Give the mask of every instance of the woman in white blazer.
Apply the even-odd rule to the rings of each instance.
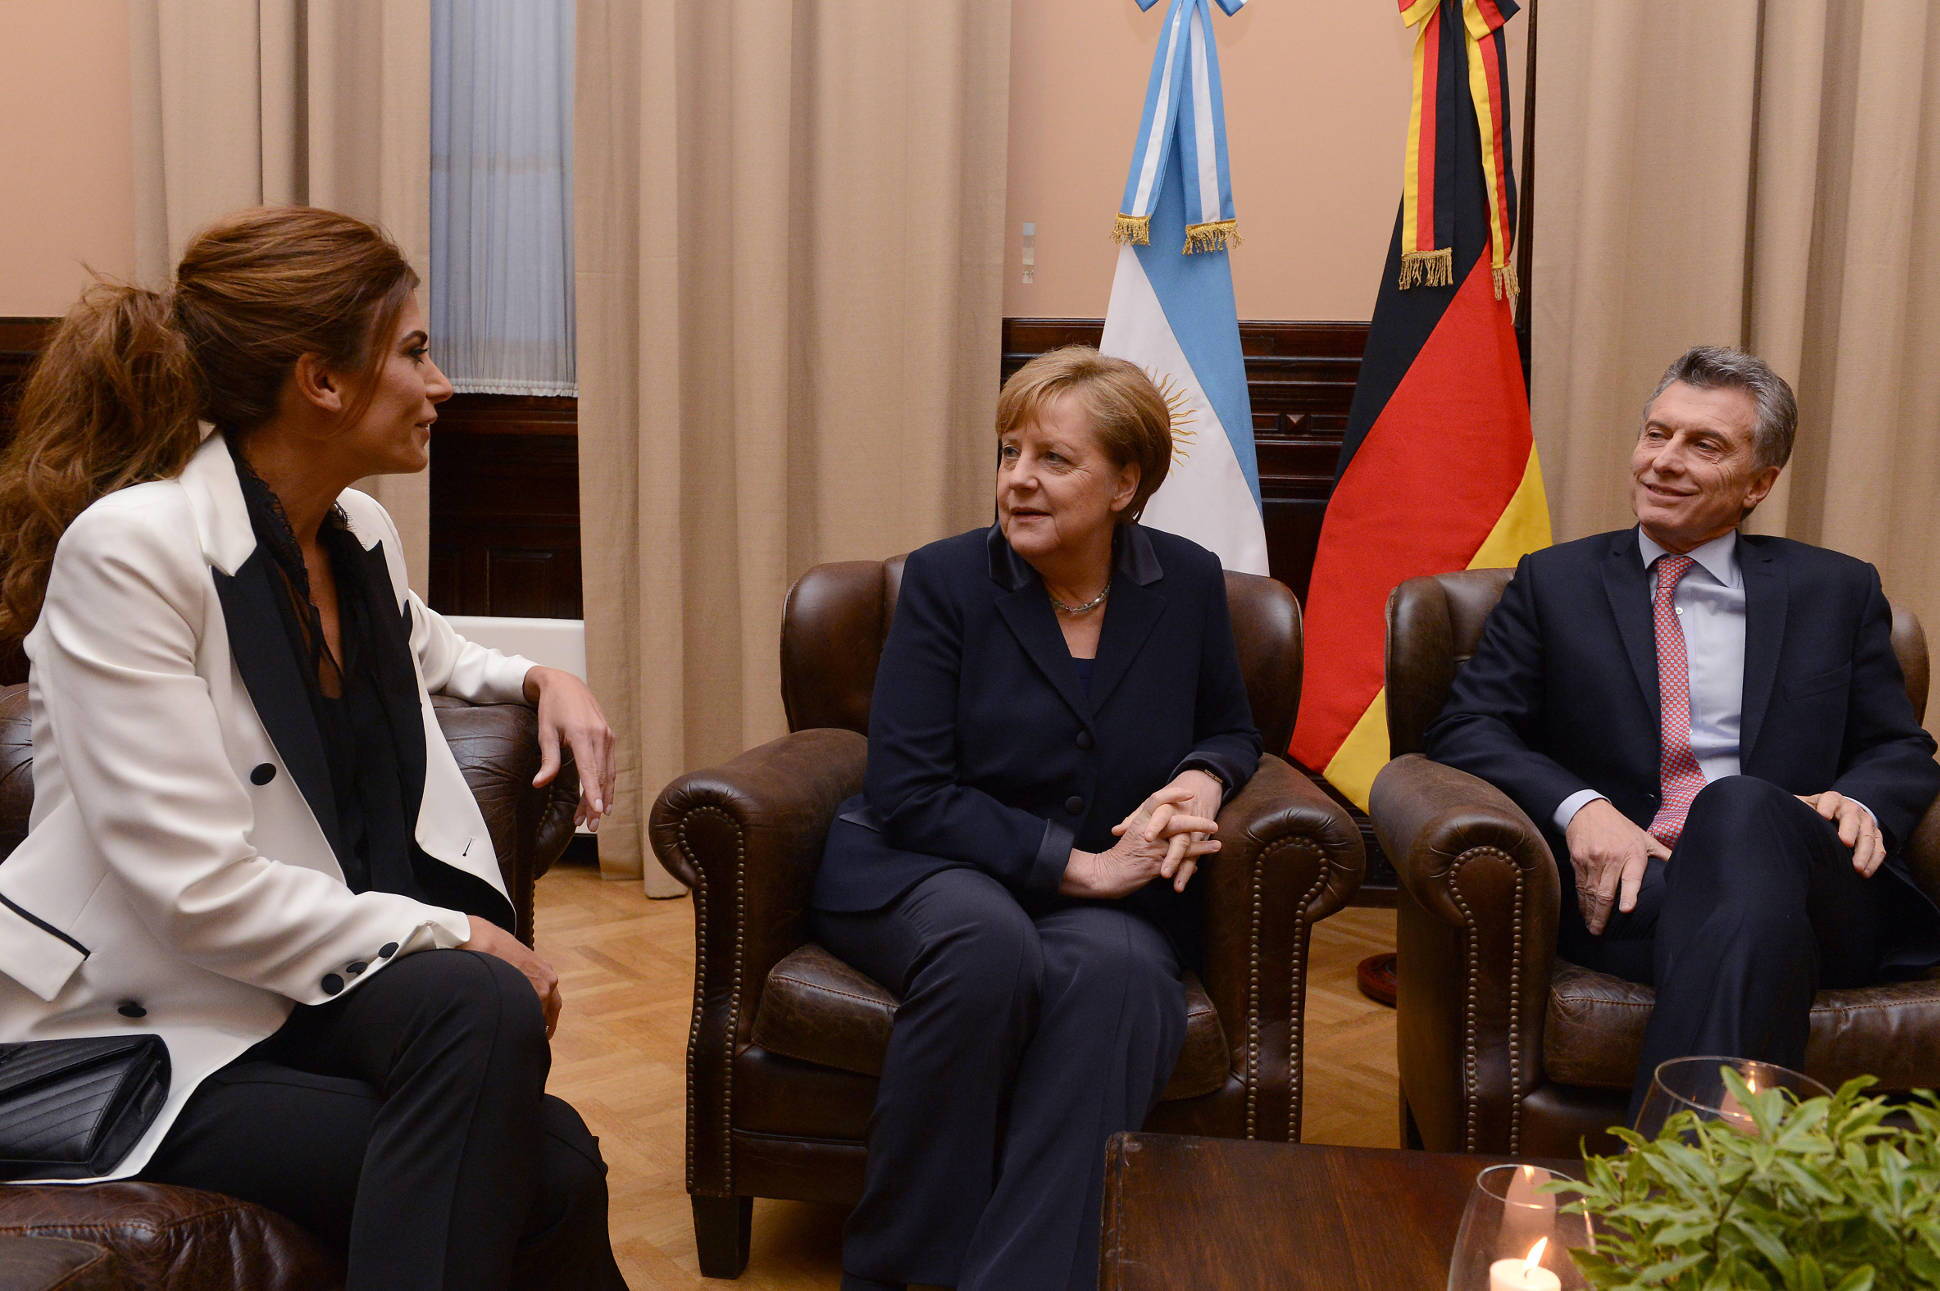
[[[393,522],[352,480],[425,468],[431,422],[452,388],[429,358],[414,273],[385,234],[350,217],[303,207],[240,212],[198,235],[165,294],[100,284],[65,318],[29,381],[0,479],[0,528],[10,543],[0,587],[0,633],[26,634],[35,762],[31,832],[0,870],[0,1042],[150,1031],[167,1043],[173,1080],[160,1116],[107,1178],[136,1177],[213,1189],[277,1208],[346,1252],[349,1288],[621,1287],[606,1230],[605,1167],[582,1121],[543,1088],[560,1000],[553,970],[511,935],[512,913],[486,826],[432,714],[430,693],[537,704],[548,779],[569,746],[583,776],[579,818],[596,823],[611,798],[611,735],[583,681],[465,641],[409,590]]]

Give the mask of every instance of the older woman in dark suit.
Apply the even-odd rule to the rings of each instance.
[[[997,525],[931,544],[911,554],[875,683],[865,793],[845,803],[829,834],[814,894],[818,939],[901,997],[871,1127],[866,1188],[846,1230],[844,1286],[853,1290],[916,1282],[1004,1290],[1095,1286],[1103,1148],[1110,1133],[1139,1127],[1169,1079],[1186,1030],[1181,966],[1194,956],[1198,921],[1190,879],[1199,858],[1216,850],[1214,813],[1251,775],[1261,751],[1235,654],[1219,560],[1191,542],[1135,523],[1173,453],[1167,402],[1135,365],[1074,346],[1033,360],[1006,384],[998,409]]]

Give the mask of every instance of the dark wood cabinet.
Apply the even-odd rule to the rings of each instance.
[[[522,617],[582,618],[576,399],[461,394],[442,405],[431,450],[428,602],[443,613]]]

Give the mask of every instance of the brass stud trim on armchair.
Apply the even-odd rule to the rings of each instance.
[[[709,919],[707,869],[699,863],[688,841],[688,827],[697,816],[712,815],[721,818],[731,828],[736,845],[733,878],[735,951],[728,1017],[721,1058],[724,1097],[721,1102],[721,1182],[718,1192],[705,1188],[704,1195],[733,1196],[732,1105],[734,1047],[740,1024],[743,952],[745,945],[744,865],[746,852],[744,835],[738,820],[718,807],[704,806],[691,809],[681,816],[676,833],[681,851],[695,877],[696,963],[694,998],[686,1067],[687,1095],[686,1181],[689,1192],[697,1191],[696,1145],[698,1141],[696,1073],[704,1021]]]
[[[1479,954],[1472,911],[1459,886],[1460,871],[1468,862],[1479,857],[1492,857],[1509,865],[1516,874],[1513,900],[1514,928],[1507,1034],[1513,1107],[1509,1133],[1509,1155],[1519,1152],[1522,1100],[1520,1085],[1522,1059],[1520,999],[1523,964],[1521,924],[1524,912],[1525,879],[1523,870],[1504,852],[1495,848],[1476,848],[1463,853],[1449,866],[1450,894],[1464,920],[1463,942],[1468,985],[1465,995],[1464,1030],[1464,1151],[1478,1151],[1480,1104],[1479,1042],[1480,1020],[1476,984],[1479,979]]]
[[[1289,1005],[1289,1032],[1291,1052],[1304,1054],[1304,1021],[1310,941],[1313,923],[1306,913],[1326,889],[1329,875],[1319,848],[1307,839],[1294,839],[1275,846],[1303,846],[1323,862],[1314,883],[1303,896],[1299,905],[1301,926],[1292,959],[1292,988]],[[1304,1108],[1304,1061],[1291,1064],[1289,1076],[1290,1091],[1286,1142],[1299,1142]],[[1249,1139],[1251,1135],[1251,1117],[1249,1111]]]
[[[1462,868],[1475,859],[1492,858],[1507,864],[1515,875],[1513,891],[1513,927],[1507,1041],[1512,1106],[1509,1127],[1509,1156],[1519,1153],[1522,1112],[1521,1074],[1523,1055],[1520,1000],[1524,965],[1522,938],[1526,872],[1508,853],[1493,847],[1476,847],[1463,852],[1448,865],[1449,894],[1465,922],[1462,940],[1465,959],[1467,988],[1464,993],[1464,1152],[1479,1151],[1481,1105],[1480,1048],[1480,1004],[1476,987],[1480,979],[1479,946],[1474,930],[1474,914],[1459,885]]]

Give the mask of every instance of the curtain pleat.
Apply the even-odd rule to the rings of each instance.
[[[1626,463],[1645,397],[1668,362],[1692,343],[1736,344],[1764,356],[1796,387],[1802,418],[1792,463],[1748,527],[1852,553],[1879,566],[1888,596],[1940,628],[1940,552],[1933,511],[1940,485],[1940,222],[1930,216],[1940,199],[1940,10],[1903,0],[1765,0],[1763,4],[1543,6],[1534,241],[1534,415],[1559,539],[1630,523]]]
[[[338,209],[385,226],[423,276],[429,269],[429,0],[198,0],[182,4],[127,0],[131,21],[137,266],[144,282],[166,282],[191,234],[227,211],[262,204],[302,203]],[[388,508],[398,524],[414,586],[424,588],[428,542],[428,478],[422,473],[359,482]]]
[[[575,152],[582,518],[589,670],[621,740],[619,813],[601,828],[601,861],[609,873],[644,873],[650,894],[680,890],[652,861],[642,827],[653,797],[668,779],[783,733],[777,639],[783,598],[793,579],[818,561],[887,557],[988,519],[1000,322],[1010,5],[936,0],[920,6],[869,0],[837,7],[804,0],[721,0],[705,5],[586,0],[579,7]]]

